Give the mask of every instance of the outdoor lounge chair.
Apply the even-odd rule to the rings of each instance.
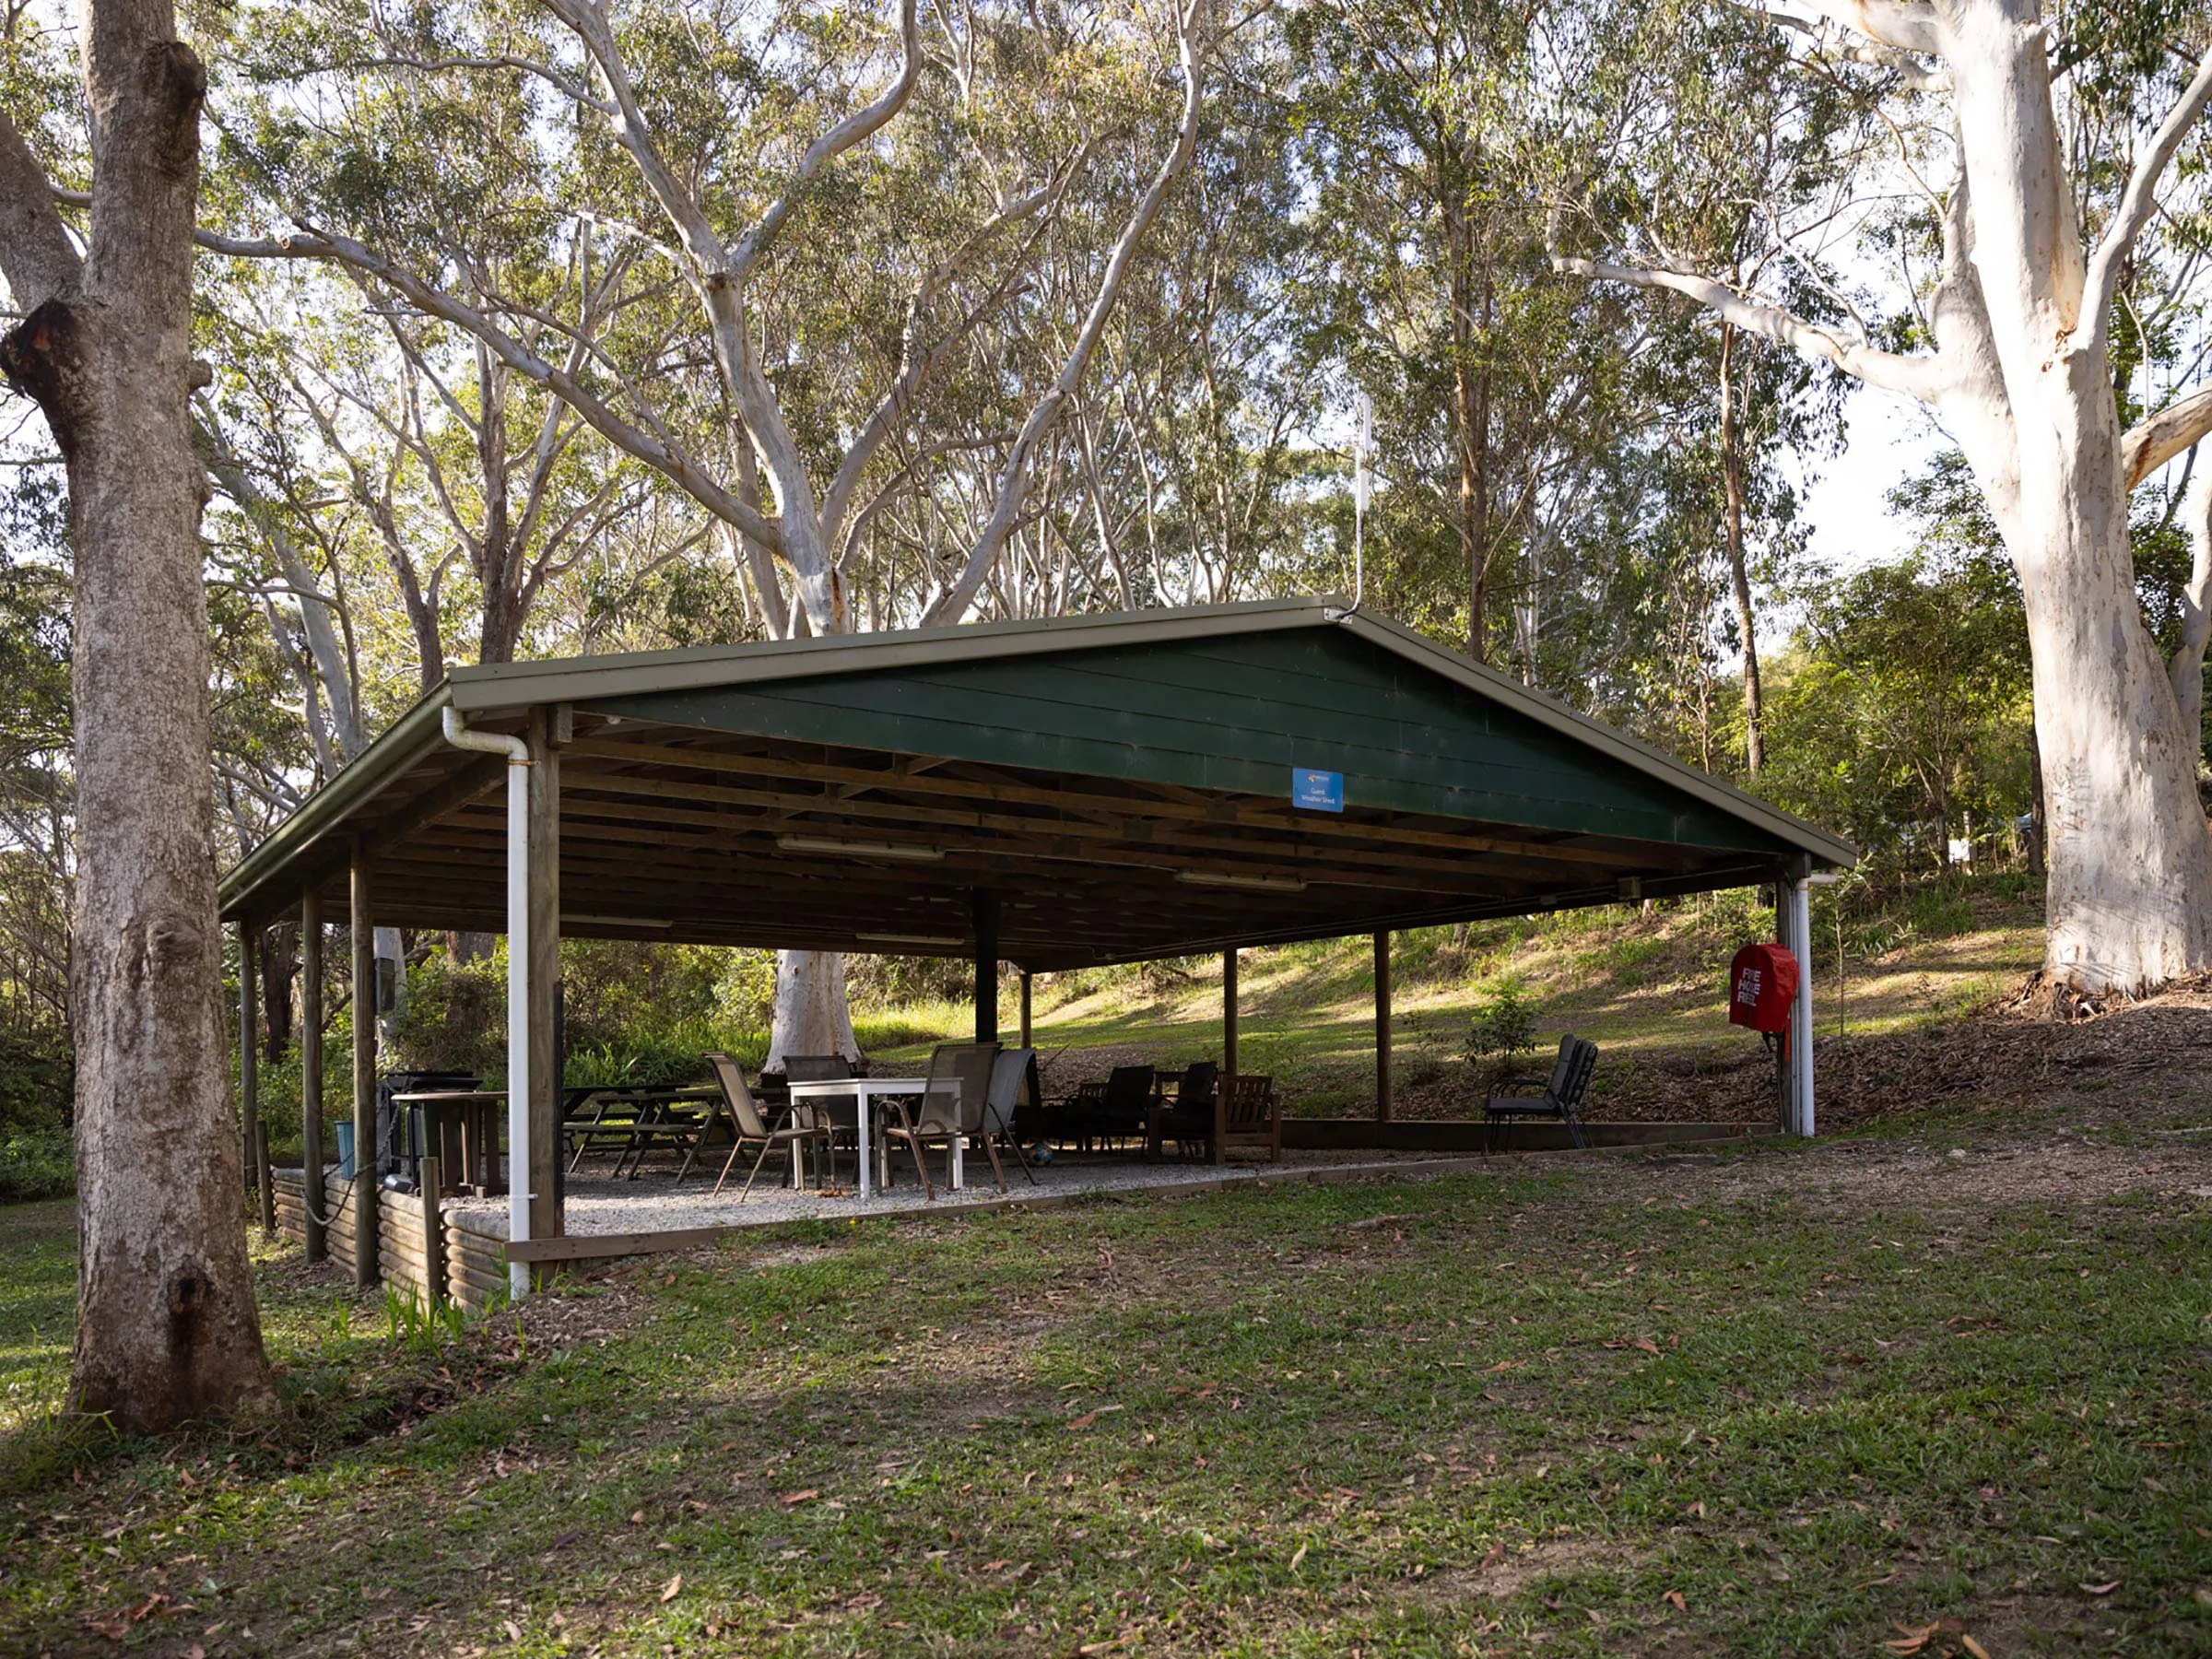
[[[1238,1074],[1229,1079],[1218,1112],[1221,1151],[1239,1146],[1261,1147],[1268,1151],[1271,1161],[1281,1161],[1283,1141],[1281,1109],[1274,1092],[1272,1076],[1261,1074]]]
[[[1215,1108],[1220,1067],[1214,1062],[1196,1062],[1186,1067],[1178,1080],[1173,1103],[1154,1107],[1147,1117],[1147,1156],[1159,1157],[1166,1140],[1174,1140],[1182,1150],[1210,1143],[1215,1128]]]
[[[1510,1121],[1553,1117],[1565,1124],[1573,1146],[1583,1149],[1588,1143],[1578,1116],[1599,1053],[1595,1043],[1569,1034],[1562,1038],[1557,1061],[1548,1081],[1533,1077],[1508,1079],[1484,1101],[1484,1155],[1488,1157],[1500,1124]]]
[[[1101,1096],[1095,1104],[1086,1104],[1073,1127],[1079,1145],[1088,1149],[1092,1141],[1142,1139],[1146,1136],[1156,1076],[1153,1066],[1114,1066],[1106,1081]]]
[[[947,1149],[948,1174],[953,1147],[982,1137],[997,1043],[940,1044],[933,1053],[927,1080],[916,1111],[910,1114],[905,1098],[891,1097],[899,1122],[885,1130],[886,1141],[906,1144],[923,1180],[927,1199],[934,1203],[935,1190],[924,1150],[939,1144]],[[1006,1187],[994,1147],[985,1136],[982,1140],[1003,1192]],[[893,1184],[893,1165],[888,1152],[883,1167],[885,1188]]]
[[[718,1195],[741,1152],[750,1145],[760,1148],[738,1198],[743,1203],[771,1150],[808,1142],[826,1146],[828,1127],[813,1123],[771,1128],[764,1122],[735,1059],[727,1053],[714,1053],[706,1055],[723,1092],[724,1103],[731,1114],[735,1140],[713,1192]]]

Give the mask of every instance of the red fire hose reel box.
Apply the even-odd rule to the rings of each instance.
[[[1730,971],[1729,1018],[1732,1023],[1770,1033],[1785,1031],[1800,979],[1800,967],[1791,951],[1777,943],[1747,945],[1735,955]]]

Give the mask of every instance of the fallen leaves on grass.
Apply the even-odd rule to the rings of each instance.
[[[683,1586],[683,1576],[679,1573],[670,1579],[660,1592],[659,1600],[663,1605],[673,1600],[680,1592]]]
[[[1110,1640],[1081,1644],[1076,1650],[1077,1656],[1101,1655],[1114,1652],[1131,1643],[1140,1633],[1140,1628],[1133,1627]]]
[[[818,1488],[801,1488],[788,1492],[776,1494],[777,1502],[790,1507],[811,1500],[820,1496]]]
[[[1888,1650],[1900,1655],[1912,1655],[1920,1653],[1939,1636],[1951,1635],[1965,1637],[1968,1629],[1963,1621],[1954,1618],[1943,1618],[1920,1628],[1895,1622],[1895,1627],[1900,1633],[1900,1638],[1883,1643]]]
[[[1294,1573],[1298,1571],[1309,1552],[1310,1545],[1301,1543],[1293,1554],[1288,1564],[1289,1571]]]
[[[2088,1595],[2100,1597],[2109,1594],[2119,1587],[2122,1581],[2116,1579],[2112,1581],[2097,1583],[2082,1583],[2077,1587]]]
[[[1684,1613],[1688,1611],[1686,1598],[1680,1591],[1669,1589],[1660,1599]]]
[[[1093,1425],[1100,1416],[1125,1410],[1123,1405],[1115,1404],[1100,1406],[1069,1421],[1066,1426],[1070,1431],[1084,1430]]]
[[[1407,1218],[1404,1213],[1390,1213],[1345,1223],[1343,1230],[1351,1234],[1371,1231]]]

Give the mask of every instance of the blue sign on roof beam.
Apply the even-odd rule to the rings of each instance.
[[[1344,810],[1345,796],[1343,773],[1302,768],[1292,768],[1291,798],[1294,808],[1340,813]]]

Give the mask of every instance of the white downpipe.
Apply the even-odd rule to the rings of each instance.
[[[442,712],[442,735],[457,748],[503,756],[507,760],[508,1049],[510,1241],[522,1242],[529,1240],[529,1159],[531,1079],[529,1043],[529,856],[527,829],[527,769],[531,764],[527,745],[522,738],[468,729],[450,705]],[[510,1263],[511,1296],[521,1300],[529,1291],[528,1265]]]
[[[1792,1004],[1790,1041],[1794,1062],[1791,1071],[1796,1132],[1807,1139],[1816,1134],[1813,1070],[1813,1001],[1814,990],[1809,910],[1810,879],[1800,879],[1790,885],[1788,903],[1791,947],[1798,959],[1800,971],[1798,991]]]

